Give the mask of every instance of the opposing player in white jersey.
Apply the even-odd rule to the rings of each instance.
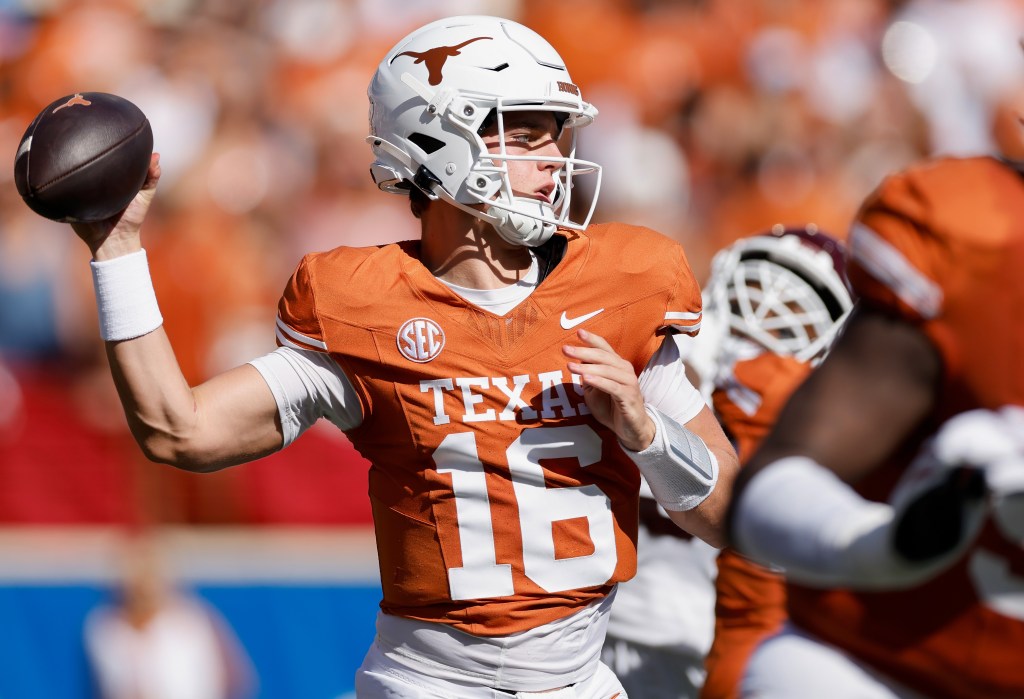
[[[575,156],[575,133],[596,118],[556,52],[542,37],[515,22],[489,17],[455,17],[428,24],[401,40],[382,60],[369,86],[373,178],[382,190],[407,196],[422,228],[422,240],[364,248],[342,248],[305,256],[285,288],[277,321],[278,350],[192,388],[185,383],[163,330],[138,232],[160,176],[156,160],[143,191],[123,214],[101,224],[75,226],[92,250],[102,332],[130,425],[149,458],[194,471],[209,471],[260,457],[286,446],[320,417],[335,423],[372,464],[369,477],[383,591],[377,638],[355,680],[359,697],[528,697],[624,698],[626,692],[598,658],[615,586],[635,574],[639,471],[676,524],[717,545],[736,467],[735,452],[682,369],[672,334],[696,334],[701,322],[701,295],[680,246],[653,231],[620,224],[589,225],[593,202],[580,221],[571,218],[574,180],[588,174],[599,191],[600,167]]]

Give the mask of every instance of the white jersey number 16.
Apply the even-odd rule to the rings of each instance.
[[[598,462],[601,452],[601,438],[589,426],[542,427],[525,430],[505,451],[518,506],[523,547],[523,563],[526,576],[546,591],[555,592],[605,584],[614,572],[617,560],[612,512],[608,496],[596,485],[550,488],[546,486],[540,459],[575,458],[583,468]],[[455,600],[508,596],[514,594],[511,564],[496,562],[493,527],[483,465],[478,456],[475,434],[466,432],[447,435],[433,455],[438,472],[451,474],[458,522],[462,566],[450,568],[448,574],[451,597]],[[555,555],[553,522],[586,517],[595,551],[589,555],[558,559]]]

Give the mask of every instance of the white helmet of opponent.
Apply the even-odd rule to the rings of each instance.
[[[777,224],[771,231],[738,240],[717,253],[712,261],[710,277],[703,291],[704,308],[701,333],[689,349],[686,360],[702,378],[701,389],[706,398],[718,382],[731,376],[735,361],[751,358],[765,351],[815,364],[823,358],[853,307],[853,301],[845,271],[845,248],[841,242],[810,225],[805,228],[786,228]]]
[[[845,249],[840,241],[819,231],[812,225],[805,228],[786,228],[778,224],[771,232],[740,239],[716,254],[712,262],[712,271],[705,293],[705,315],[717,316],[728,328],[730,334],[752,342],[778,355],[792,356],[801,361],[814,361],[823,357],[853,305],[845,270]]]
[[[561,58],[549,43],[532,30],[510,20],[483,16],[451,17],[425,25],[402,39],[382,60],[368,88],[371,134],[367,139],[376,157],[370,172],[379,189],[406,195],[414,185],[432,199],[441,199],[491,224],[505,240],[518,245],[537,246],[548,240],[558,226],[580,230],[588,224],[595,208],[600,184],[600,165],[575,158],[577,129],[592,122],[598,111],[583,100],[579,88],[573,83]],[[514,196],[506,165],[511,159],[552,161],[551,156],[509,155],[504,152],[504,116],[508,111],[555,111],[572,134],[556,175],[556,192],[552,204]],[[594,176],[590,207],[578,222],[570,218],[574,177],[585,174]],[[497,120],[502,152],[489,153],[479,134],[487,121]]]

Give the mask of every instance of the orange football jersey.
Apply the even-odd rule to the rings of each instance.
[[[1024,298],[1024,181],[1020,172],[993,158],[939,159],[888,179],[863,207],[851,232],[851,281],[862,303],[902,316],[925,332],[942,355],[944,369],[934,423],[971,408],[996,408],[1005,404],[1024,404],[1024,330],[1020,324]],[[797,624],[864,660],[903,683],[930,696],[979,699],[1024,698],[1024,551],[988,523],[970,550],[955,566],[927,583],[906,591],[857,594],[842,590],[818,590],[789,585],[789,612]],[[893,459],[858,488],[867,496],[882,501],[907,462]],[[908,442],[900,453],[911,453],[917,444]]]
[[[418,241],[367,248],[342,248],[305,257],[286,288],[278,310],[290,343],[331,354],[359,393],[364,421],[347,435],[371,465],[369,483],[386,613],[450,625],[477,635],[509,635],[561,618],[608,594],[614,584],[635,575],[639,473],[612,433],[588,414],[578,376],[569,374],[563,344],[580,344],[575,332],[581,326],[602,336],[640,373],[661,344],[666,328],[696,334],[701,320],[701,294],[680,245],[650,230],[618,224],[603,224],[581,233],[561,231],[565,256],[525,301],[502,317],[468,303],[431,275],[419,260]]]
[[[732,699],[739,696],[740,683],[749,658],[761,640],[780,629],[786,618],[785,583],[781,576],[747,559],[731,548],[725,548],[717,558],[718,573],[716,578],[715,637],[705,663],[707,674],[700,695],[702,699]],[[732,380],[716,389],[712,395],[715,410],[726,432],[736,446],[741,463],[748,459],[770,430],[790,395],[810,372],[810,364],[767,352],[752,359],[738,362],[733,368]]]

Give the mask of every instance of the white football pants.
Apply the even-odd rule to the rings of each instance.
[[[789,624],[780,633],[767,639],[758,646],[748,664],[741,686],[741,698],[746,699],[883,699],[927,699],[921,695],[909,690],[844,653]]]
[[[596,672],[589,678],[559,690],[543,692],[520,692],[501,690],[469,683],[438,679],[416,672],[397,664],[382,653],[374,643],[356,675],[356,696],[360,699],[628,699],[627,694],[612,671],[602,663],[598,664]]]

